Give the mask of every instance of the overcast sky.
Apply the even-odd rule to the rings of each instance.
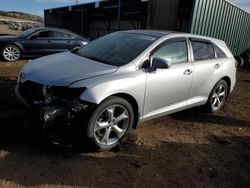
[[[76,0],[0,0],[0,10],[9,11],[20,11],[24,12],[33,13],[42,16],[43,14],[43,10],[46,9],[58,7],[63,6],[71,5],[76,3]],[[230,1],[244,9],[250,12],[250,0],[228,0]],[[79,3],[81,3],[93,1],[94,0],[78,0]]]
[[[243,9],[248,10],[246,11],[250,12],[250,0],[229,0],[239,6]]]

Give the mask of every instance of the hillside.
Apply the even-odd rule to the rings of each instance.
[[[3,11],[0,11],[0,17],[5,17],[19,19],[32,21],[37,22],[43,22],[43,18],[39,16],[27,13],[19,12],[11,11],[7,12]]]

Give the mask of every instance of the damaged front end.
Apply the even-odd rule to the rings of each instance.
[[[47,138],[52,142],[56,144],[64,145],[69,143],[72,136],[72,132],[77,125],[85,118],[81,116],[87,116],[88,112],[95,106],[93,104],[80,100],[79,98],[86,88],[73,88],[57,86],[46,86],[30,81],[23,82],[18,82],[16,89],[16,94],[21,101],[27,106],[26,115],[26,126],[33,130],[32,132],[40,133]]]

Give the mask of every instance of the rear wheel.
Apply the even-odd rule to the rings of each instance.
[[[16,60],[20,59],[21,55],[21,51],[20,50],[17,46],[13,45],[8,45],[4,47],[2,51],[2,56],[5,61],[11,62],[18,61]]]
[[[228,87],[227,83],[223,80],[220,80],[214,87],[209,97],[208,101],[206,105],[207,110],[210,112],[216,112],[220,110],[224,105],[228,95]]]
[[[85,136],[89,144],[95,148],[99,150],[109,150],[120,144],[122,140],[127,134],[132,126],[133,120],[134,120],[134,116],[132,107],[129,102],[122,98],[118,97],[110,97],[99,105],[94,111],[89,120],[87,126],[83,126],[84,132],[85,132]]]

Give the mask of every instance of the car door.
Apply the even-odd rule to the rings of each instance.
[[[191,86],[189,97],[188,104],[202,103],[206,102],[209,95],[214,86],[221,77],[221,74],[223,71],[222,67],[223,59],[221,60],[217,59],[215,51],[215,45],[211,42],[208,40],[194,38],[190,38],[190,42],[192,47],[193,55],[194,73],[194,77],[192,87]]]
[[[158,69],[154,71],[149,71],[147,74],[146,92],[145,96],[144,111],[144,118],[149,118],[156,117],[176,111],[181,108],[185,107],[189,91],[192,83],[193,75],[193,64],[189,62],[188,49],[186,38],[176,38],[167,41],[161,45],[153,51],[150,58],[151,62],[154,57],[166,59],[171,65],[169,69]]]
[[[50,45],[52,50],[56,53],[66,51],[72,48],[73,48],[74,43],[73,39],[77,36],[75,36],[72,34],[62,31],[51,31],[53,34],[53,38],[51,39],[51,43]]]
[[[51,31],[46,30],[42,30],[35,33],[28,37],[27,38],[23,43],[23,45],[28,56],[29,55],[43,55],[50,54],[51,52],[51,40],[53,36],[53,32],[52,34]]]

